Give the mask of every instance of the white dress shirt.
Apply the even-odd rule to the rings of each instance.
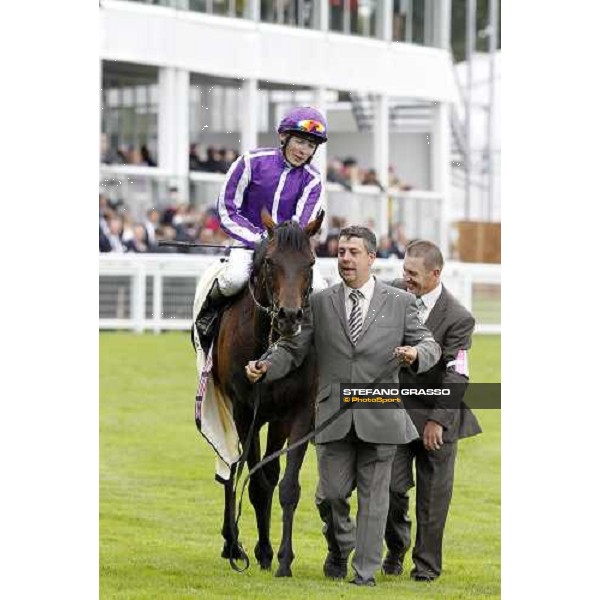
[[[423,323],[428,319],[430,313],[442,292],[442,286],[441,281],[435,288],[426,294],[422,295],[421,298],[425,306],[425,309],[423,313]]]

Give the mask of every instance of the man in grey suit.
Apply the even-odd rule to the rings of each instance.
[[[381,384],[397,384],[399,364],[404,364],[417,373],[425,371],[438,362],[442,352],[428,330],[419,322],[415,296],[376,281],[371,272],[376,250],[376,237],[368,228],[353,226],[340,230],[338,250],[338,269],[343,282],[312,296],[300,334],[294,338],[278,342],[276,350],[247,365],[247,376],[253,383],[265,375],[266,382],[276,380],[302,361],[311,343],[316,347],[319,373],[316,418],[317,427],[339,410],[341,404],[340,383],[361,383],[376,387]],[[418,437],[415,427],[402,409],[396,405],[392,408],[349,408],[316,437],[319,478],[316,500],[329,550],[324,565],[324,575],[333,579],[346,578],[348,556],[354,548],[352,564],[355,574],[352,584],[375,586],[374,573],[380,569],[383,547],[383,538],[388,509],[391,466],[398,444],[405,444]],[[349,499],[355,486],[358,490],[358,510],[356,527],[350,516]]]
[[[456,403],[462,396],[453,400],[453,408],[444,407],[440,402],[441,397],[406,396],[405,407],[422,438],[398,448],[392,468],[389,510],[385,535],[388,551],[383,564],[384,573],[397,576],[403,572],[403,560],[411,542],[411,523],[408,517],[408,490],[414,486],[412,471],[414,462],[416,466],[416,513],[417,529],[416,540],[412,555],[414,566],[410,577],[417,581],[431,581],[440,576],[442,569],[442,539],[452,494],[457,440],[478,434],[481,430],[475,417],[462,401],[458,409]],[[439,387],[446,384],[458,384],[463,394],[468,382],[467,351],[470,347],[475,322],[472,316],[448,291],[440,282],[444,261],[439,248],[431,242],[416,239],[407,246],[404,262],[404,280],[395,280],[392,285],[409,291],[417,295],[417,305],[423,321],[442,348],[442,356],[434,367],[426,373],[415,374],[412,370],[400,369],[400,383]],[[437,398],[437,404],[424,398]]]

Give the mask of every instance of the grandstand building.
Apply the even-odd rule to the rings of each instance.
[[[143,1],[101,0],[101,135],[103,147],[99,186],[111,198],[122,199],[135,214],[154,206],[161,208],[169,199],[169,189],[176,187],[179,199],[202,208],[214,205],[224,174],[190,169],[190,145],[204,161],[210,148],[240,153],[254,147],[275,145],[275,126],[286,109],[297,104],[313,104],[325,113],[330,127],[330,140],[317,154],[316,163],[323,175],[344,160],[359,170],[374,170],[378,185],[364,185],[358,176],[347,186],[328,181],[324,196],[329,226],[336,215],[354,223],[371,224],[379,234],[388,233],[391,223],[403,222],[411,237],[425,237],[448,247],[456,107],[459,97],[450,48],[450,0],[167,0]],[[136,155],[130,160],[121,159],[127,151]],[[143,146],[148,153],[141,157],[138,152]]]

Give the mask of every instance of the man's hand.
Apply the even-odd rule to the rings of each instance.
[[[263,361],[251,361],[247,364],[245,368],[247,377],[250,382],[254,384],[266,373],[271,363],[265,360]]]
[[[426,422],[423,434],[423,443],[427,451],[439,450],[443,444],[442,436],[443,428],[439,423],[430,420]]]
[[[407,346],[401,347],[396,347],[393,352],[394,357],[399,359],[401,365],[411,365],[417,358],[417,350],[415,347]]]

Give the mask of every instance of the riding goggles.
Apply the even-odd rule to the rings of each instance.
[[[306,119],[297,122],[296,126],[298,131],[303,131],[307,133],[323,133],[325,130],[325,126],[321,122],[314,120],[310,119]]]

